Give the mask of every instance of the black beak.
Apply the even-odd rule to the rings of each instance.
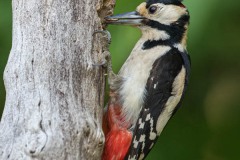
[[[105,17],[106,23],[108,24],[112,24],[129,25],[138,26],[143,24],[143,20],[146,18],[138,14],[138,12],[134,11],[135,12],[130,12],[126,13],[113,16],[111,16]]]

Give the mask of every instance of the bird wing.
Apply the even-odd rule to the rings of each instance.
[[[131,145],[129,148],[128,153],[125,159],[144,159],[151,149],[155,143],[162,130],[171,116],[172,114],[179,105],[186,87],[187,82],[188,78],[190,65],[190,61],[186,53],[180,53],[180,51],[173,47],[169,52],[162,56],[154,62],[146,86],[146,94],[144,104],[141,110],[140,115],[135,126]]]

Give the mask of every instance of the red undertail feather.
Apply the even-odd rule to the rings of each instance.
[[[111,103],[108,106],[108,110],[104,113],[103,122],[103,129],[105,136],[105,144],[103,153],[102,158],[102,160],[124,160],[132,140],[132,133],[128,130],[129,126],[125,123],[123,123],[123,118],[121,115],[121,107],[117,104],[113,102],[109,102]]]

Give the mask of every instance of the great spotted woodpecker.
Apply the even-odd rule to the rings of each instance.
[[[103,128],[106,139],[104,150],[102,157],[103,160],[141,160],[145,158],[155,143],[169,119],[170,119],[179,107],[185,93],[188,82],[190,70],[190,60],[186,48],[187,31],[190,17],[187,8],[182,4],[180,0],[148,0],[142,3],[137,7],[136,11],[114,16],[106,17],[106,23],[111,24],[125,24],[138,27],[142,32],[142,36],[133,49],[131,53],[119,72],[116,76],[112,71],[110,59],[108,59],[109,64],[108,69],[110,89],[110,98],[107,109],[104,115],[103,122]]]

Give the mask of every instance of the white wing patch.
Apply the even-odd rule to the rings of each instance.
[[[147,137],[143,134],[142,134],[139,140],[139,142],[144,142],[145,141],[145,137]]]
[[[151,117],[150,118],[150,113],[148,113],[146,117],[146,121],[149,121]]]
[[[139,129],[143,129],[145,124],[144,120],[142,123],[142,118],[140,118],[139,121]]]
[[[129,158],[129,160],[136,160],[136,156],[132,156],[134,157]]]
[[[137,147],[139,143],[136,139],[136,137],[135,137],[133,142],[134,144],[134,148],[138,148]]]
[[[156,137],[157,136],[155,132],[153,132],[153,126],[154,124],[153,119],[151,116],[150,125],[150,135],[149,139],[152,140],[154,140]]]
[[[156,88],[158,84],[159,83],[155,83],[154,85],[154,89],[156,89]]]

